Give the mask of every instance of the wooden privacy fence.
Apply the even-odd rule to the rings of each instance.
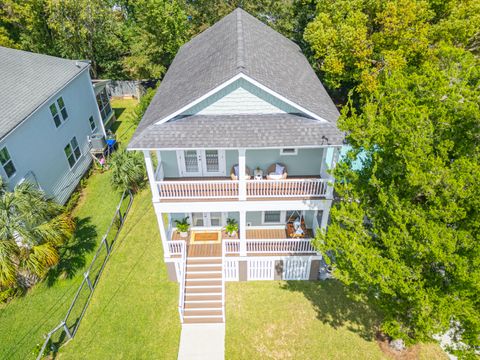
[[[65,316],[55,328],[45,335],[45,340],[37,357],[38,360],[49,354],[57,352],[59,348],[75,336],[80,323],[87,308],[94,290],[99,280],[100,276],[112,250],[113,246],[124,223],[126,217],[130,209],[133,199],[133,195],[129,192],[124,192],[118,205],[114,216],[90,264],[67,312]]]
[[[111,80],[106,86],[108,93],[110,97],[134,97],[138,99],[141,98],[148,88],[152,88],[156,86],[157,80]]]

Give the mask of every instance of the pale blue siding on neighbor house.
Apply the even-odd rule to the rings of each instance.
[[[180,115],[191,115],[195,114],[206,115],[248,114],[296,113],[301,113],[298,109],[284,102],[252,84],[244,79],[238,79],[216,93],[185,111]]]
[[[80,74],[60,91],[47,103],[34,112],[30,117],[0,141],[0,148],[7,147],[16,168],[16,172],[9,180],[0,166],[0,175],[6,179],[11,189],[25,178],[31,181],[37,181],[39,186],[45,191],[47,195],[54,198],[61,203],[65,203],[92,161],[89,154],[87,138],[92,132],[89,122],[89,117],[93,115],[96,125],[95,133],[102,133],[97,105],[94,96],[90,77],[87,69]],[[49,109],[50,104],[57,100],[60,96],[63,98],[69,118],[57,128],[55,124]],[[71,170],[63,149],[75,135],[82,154],[80,158]]]

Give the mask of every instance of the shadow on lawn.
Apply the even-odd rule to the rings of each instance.
[[[97,233],[95,226],[91,224],[91,220],[89,216],[81,219],[77,218],[75,219],[76,225],[76,229],[73,237],[66,242],[60,249],[60,260],[56,267],[50,271],[47,277],[47,285],[52,286],[58,278],[62,277],[67,278],[72,278],[77,272],[86,266],[86,254],[95,250],[97,243],[96,241]]]
[[[379,315],[372,306],[365,302],[355,301],[349,298],[345,287],[339,282],[335,280],[327,280],[325,281],[287,281],[282,287],[282,289],[294,292],[302,292],[304,295],[312,304],[317,313],[317,318],[324,323],[329,325],[336,329],[343,326],[367,340],[374,340],[375,336],[375,332],[379,323]]]

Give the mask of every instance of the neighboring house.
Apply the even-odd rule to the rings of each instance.
[[[64,59],[12,49],[0,47],[0,175],[12,190],[15,185],[25,181],[32,182],[61,204],[65,203],[92,161],[89,151],[88,137],[95,133],[105,134],[89,73],[89,63]]]
[[[343,134],[335,127],[339,112],[298,46],[239,8],[181,47],[143,118],[129,146],[130,150],[143,150],[167,266],[171,280],[180,281],[180,315],[183,322],[224,322],[224,281],[267,280],[318,280],[322,255],[316,251],[310,242],[318,228],[326,228],[333,197],[333,180],[328,171],[335,166],[343,141]],[[191,228],[186,239],[176,231],[175,221],[189,216]],[[239,232],[229,237],[223,229],[229,217],[239,223]],[[151,157],[152,152],[158,160],[156,170]]]

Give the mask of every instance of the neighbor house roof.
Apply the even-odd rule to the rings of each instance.
[[[142,120],[129,146],[130,149],[153,148],[164,148],[164,143],[151,143],[155,139],[160,140],[159,134],[162,130],[174,137],[181,135],[173,131],[177,126],[166,126],[171,120],[161,125],[157,123],[170,118],[181,110],[219,87],[236,76],[243,75],[296,105],[309,113],[305,118],[317,124],[324,123],[335,124],[339,114],[336,107],[300,49],[297,45],[243,10],[237,9],[181,47],[165,76]],[[285,134],[278,134],[278,142],[292,139],[287,130]],[[234,140],[230,134],[224,132],[223,137]],[[178,144],[190,147],[189,138],[185,138],[186,144]],[[221,116],[215,116],[217,122],[223,121]],[[224,116],[225,121],[232,121],[231,117]],[[158,135],[150,135],[146,133],[151,131]],[[318,125],[324,130],[326,125]],[[239,143],[239,147],[249,143]],[[182,122],[188,121],[186,117]]]
[[[72,79],[89,66],[87,63],[70,60],[8,48],[0,47],[0,140],[4,137]]]

